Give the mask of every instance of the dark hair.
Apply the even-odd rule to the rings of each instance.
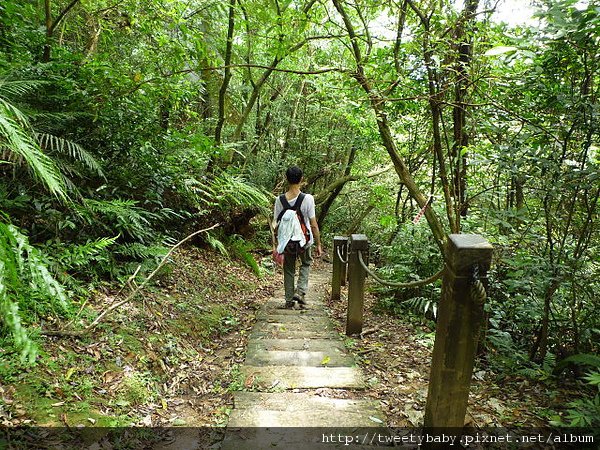
[[[286,173],[286,177],[289,184],[296,184],[300,183],[301,179],[302,179],[303,173],[302,169],[297,166],[292,166],[287,169]]]

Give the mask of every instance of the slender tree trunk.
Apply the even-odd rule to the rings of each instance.
[[[317,220],[320,228],[322,229],[323,223],[333,203],[338,196],[341,192],[344,185],[341,185],[333,190],[324,202],[320,206],[319,212]],[[346,164],[344,172],[344,176],[346,177],[350,175],[352,166],[357,152],[357,148],[354,144],[351,148]]]
[[[289,148],[290,142],[293,138],[295,133],[295,123],[301,99],[304,98],[306,85],[306,81],[307,80],[303,79],[300,86],[299,93],[294,103],[294,106],[288,122],[288,126],[287,127],[283,145],[283,152],[286,153]]]
[[[550,323],[551,301],[556,291],[560,285],[560,281],[554,278],[550,283],[544,294],[544,307],[541,326],[537,337],[535,345],[530,353],[530,359],[539,363],[542,363],[548,351],[548,342]]]
[[[46,39],[43,50],[42,62],[49,62],[51,57],[52,41],[55,29],[59,25],[66,15],[80,0],[72,0],[59,14],[55,20],[52,19],[52,13],[51,0],[44,0],[45,25],[46,27]]]
[[[270,65],[263,73],[260,78],[255,84],[252,92],[242,112],[241,117],[234,131],[232,139],[234,142],[239,140],[242,134],[243,128],[251,112],[263,86],[282,60],[305,45],[307,41],[305,40],[290,48],[285,55],[275,57]],[[314,4],[316,0],[309,0],[303,9],[304,14],[308,13],[310,9]],[[232,152],[227,162],[230,163],[234,154]],[[285,36],[280,36],[280,44],[282,41]]]
[[[406,163],[397,150],[383,105],[384,101],[371,87],[364,73],[364,63],[358,43],[358,39],[351,21],[340,0],[333,0],[334,5],[342,17],[344,24],[349,36],[356,67],[354,77],[367,95],[376,118],[379,133],[383,143],[394,165],[396,171],[401,181],[406,187],[411,196],[416,200],[420,207],[424,206],[428,200],[419,188],[411,174]],[[441,252],[445,257],[445,248],[446,234],[443,226],[433,209],[428,207],[424,212],[435,240]]]
[[[51,43],[53,32],[53,27],[51,9],[51,0],[45,0],[44,3],[45,20],[46,32],[46,39],[43,51],[42,62],[46,63],[50,61],[51,53]]]
[[[443,149],[441,123],[442,119],[441,98],[441,94],[439,90],[433,57],[433,52],[429,42],[430,35],[429,18],[422,18],[422,24],[424,28],[423,49],[424,59],[427,70],[429,95],[429,104],[432,118],[433,147],[438,164],[438,170],[444,196],[447,217],[452,233],[459,233],[459,227],[456,220],[454,204],[448,172],[446,165],[446,160]]]
[[[232,49],[233,37],[235,26],[235,8],[236,0],[230,0],[226,48],[224,60],[224,77],[219,91],[218,106],[218,120],[215,129],[215,144],[220,146],[222,138],[222,131],[225,120],[225,100],[230,79],[231,79],[231,70],[230,66],[232,57]]]
[[[456,66],[457,79],[455,83],[455,99],[453,109],[453,129],[454,141],[451,155],[455,162],[454,187],[454,199],[456,203],[456,226],[460,230],[460,217],[467,216],[467,205],[465,201],[466,181],[468,162],[468,155],[464,150],[469,144],[469,138],[466,128],[466,102],[467,90],[470,80],[469,71],[472,59],[472,48],[473,40],[470,26],[475,16],[479,0],[467,0],[461,17],[458,22],[456,33],[456,38],[459,48],[458,62]]]

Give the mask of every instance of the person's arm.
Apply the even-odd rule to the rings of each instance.
[[[314,241],[316,245],[316,250],[315,257],[319,257],[323,254],[322,247],[319,227],[315,216],[310,219],[310,224],[312,233],[314,238]]]
[[[280,202],[278,197],[276,197],[274,204],[273,220],[271,224],[272,248],[273,252],[275,252],[277,245],[277,240],[276,238],[278,225],[277,223],[277,219],[282,209],[282,206]]]
[[[322,248],[321,241],[320,232],[316,217],[315,208],[315,204],[314,197],[308,193],[306,196],[305,203],[303,203],[302,208],[307,207],[303,212],[307,215],[303,216],[309,218],[310,227],[312,232],[314,242],[313,242],[316,246],[316,251],[315,256],[319,258],[322,254]]]

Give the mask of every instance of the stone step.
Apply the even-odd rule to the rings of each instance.
[[[267,323],[279,323],[286,326],[294,324],[302,325],[302,329],[306,329],[306,325],[313,325],[318,328],[326,328],[330,327],[330,320],[325,316],[317,316],[299,315],[295,316],[291,315],[270,315],[262,319],[261,321]]]
[[[234,408],[229,418],[228,427],[308,427],[317,425],[321,427],[371,427],[383,423],[384,418],[381,414],[378,402],[373,400],[340,399],[310,395],[301,393],[292,393],[282,392],[274,393],[236,392],[234,396]]]
[[[332,330],[322,330],[318,331],[312,330],[300,330],[296,329],[272,327],[268,328],[264,327],[258,330],[256,326],[255,328],[249,335],[249,340],[274,339],[287,339],[291,340],[298,339],[340,339],[340,335],[336,332]]]
[[[269,300],[262,306],[261,311],[265,311],[270,313],[281,314],[295,314],[318,315],[323,315],[326,313],[325,308],[323,303],[319,301],[311,301],[307,304],[305,309],[301,309],[297,306],[293,309],[289,309],[284,307],[284,300]]]
[[[296,351],[300,350],[319,351],[326,351],[334,349],[340,352],[346,352],[345,346],[340,340],[322,339],[261,339],[253,340],[248,342],[248,352],[261,350],[268,351]]]
[[[318,388],[351,389],[361,390],[366,388],[363,374],[358,368],[352,367],[301,367],[279,366],[255,366],[245,365],[240,368],[245,380],[252,376],[255,378],[255,384],[264,389],[314,389]]]
[[[285,322],[287,323],[279,322],[266,322],[262,321],[256,323],[254,330],[258,332],[285,332],[292,333],[296,331],[305,332],[315,332],[317,333],[327,331],[334,331],[334,328],[328,320],[322,319],[322,320],[303,323],[298,323],[297,321]]]
[[[310,351],[306,350],[292,351],[269,351],[261,350],[249,352],[246,357],[245,364],[256,366],[272,365],[289,366],[315,367],[326,366],[338,367],[342,366],[347,367],[355,366],[355,362],[352,357],[337,350],[332,349],[327,351]]]
[[[286,322],[296,320],[300,321],[323,320],[328,320],[328,317],[324,310],[279,309],[270,311],[266,310],[263,310],[257,313],[257,321],[279,319],[283,322]]]

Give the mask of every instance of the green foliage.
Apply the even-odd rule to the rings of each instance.
[[[29,84],[23,81],[15,83],[0,80],[0,150],[7,153],[9,160],[2,163],[18,164],[21,157],[26,163],[36,178],[40,180],[49,191],[60,198],[65,199],[64,181],[60,172],[53,160],[43,152],[36,141],[35,135],[25,114],[5,98],[6,93],[17,94],[28,92],[39,84],[34,82]]]
[[[158,219],[159,214],[147,210],[136,206],[137,202],[133,200],[110,200],[102,201],[90,199],[86,199],[81,207],[78,208],[81,215],[88,224],[99,224],[105,229],[124,234],[133,239],[142,242],[150,242],[154,237],[154,231],[151,226],[151,222]]]
[[[36,355],[36,350],[22,323],[25,316],[30,321],[51,313],[60,315],[68,312],[68,302],[62,287],[51,275],[40,252],[29,244],[27,237],[12,225],[0,222],[0,309],[4,331],[10,333],[15,347],[21,351],[21,357],[33,362]]]
[[[598,369],[600,369],[600,356],[592,354],[576,354],[563,359],[557,365],[555,369],[555,373],[560,373],[571,364],[574,364],[588,366]]]
[[[229,240],[229,247],[233,250],[234,254],[248,265],[258,277],[262,276],[262,271],[251,252],[253,247],[252,243],[245,240],[240,236],[234,234]]]
[[[119,400],[118,398],[115,405],[119,406],[140,405],[152,401],[154,397],[150,394],[155,391],[149,388],[150,380],[148,374],[142,374],[137,372],[127,373],[119,387]]]
[[[59,155],[67,156],[70,160],[79,162],[83,164],[85,168],[101,177],[105,178],[101,165],[92,154],[79,145],[70,141],[59,137],[44,133],[35,133],[34,136],[40,147],[46,149]],[[72,173],[80,175],[72,166],[62,163],[59,167],[63,173]]]
[[[566,420],[561,420],[550,422],[554,425],[573,427],[583,427],[597,430],[600,425],[600,371],[591,371],[584,378],[589,386],[597,391],[586,398],[581,398],[568,403],[568,408],[564,418]]]
[[[218,251],[224,256],[228,256],[228,252],[226,247],[224,243],[219,239],[218,239],[214,233],[207,233],[205,237],[206,240],[209,245],[214,249]]]
[[[210,200],[220,209],[226,211],[232,211],[243,208],[254,208],[265,214],[269,214],[269,209],[271,205],[271,200],[267,193],[262,189],[256,187],[239,176],[223,173],[213,179],[210,187],[212,195]]]
[[[107,249],[114,244],[118,237],[111,238],[101,238],[94,240],[89,240],[84,244],[72,244],[68,245],[62,244],[56,244],[46,247],[46,252],[52,255],[51,259],[57,267],[63,270],[73,270],[78,271],[90,264],[98,264],[107,260]]]
[[[564,426],[577,427],[585,427],[598,428],[600,425],[600,370],[600,356],[592,354],[577,354],[564,359],[556,368],[557,372],[563,369],[569,364],[574,364],[592,367],[595,369],[587,374],[584,378],[589,386],[595,387],[595,395],[593,392],[588,398],[581,398],[571,402],[568,404],[569,408],[565,417],[568,422],[558,422],[555,424]]]

